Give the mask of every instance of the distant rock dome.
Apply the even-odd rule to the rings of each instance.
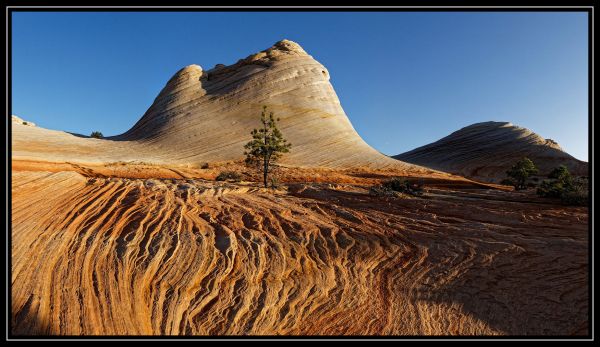
[[[546,175],[554,168],[560,165],[566,165],[573,174],[584,176],[588,176],[588,164],[573,157],[567,153],[553,140],[546,139],[526,128],[520,127],[508,122],[500,122],[490,121],[473,124],[463,128],[435,142],[395,156],[394,158],[407,162],[480,180],[498,182],[506,176],[505,172],[517,161],[524,157],[531,159],[540,171],[539,175]]]

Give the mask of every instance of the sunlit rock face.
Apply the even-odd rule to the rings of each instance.
[[[560,165],[566,165],[574,175],[588,176],[588,163],[578,160],[562,150],[558,143],[550,139],[546,139],[528,129],[514,125],[508,122],[482,122],[465,127],[435,142],[398,155],[393,158],[407,162],[461,175],[472,178],[490,181],[499,181],[506,177],[506,171],[519,160],[525,157],[531,159],[539,170],[539,175],[546,175],[554,168]]]
[[[190,65],[181,69],[167,82],[150,107],[136,124],[123,134],[99,140],[84,136],[39,128],[32,131],[13,121],[13,156],[30,159],[93,163],[112,161],[141,161],[160,164],[197,164],[203,162],[238,160],[243,158],[243,145],[251,139],[250,131],[260,126],[260,115],[264,105],[279,119],[279,127],[285,137],[293,146],[291,152],[283,157],[281,164],[292,166],[338,168],[396,168],[418,172],[427,172],[423,168],[393,160],[369,146],[357,133],[346,115],[331,84],[328,70],[304,51],[297,43],[284,39],[268,49],[247,57],[230,66],[219,64],[207,71],[198,65]]]
[[[268,192],[257,187],[201,181],[85,177],[75,172],[42,172],[20,171],[12,175],[12,270],[11,275],[12,333],[27,335],[289,335],[582,335],[588,332],[588,209],[530,202],[532,198],[502,191],[466,190],[460,193],[438,190],[436,197],[424,199],[394,199],[371,196],[367,189],[345,185],[293,184],[285,194]]]
[[[259,117],[264,104],[280,119],[280,128],[284,135],[293,145],[293,150],[284,159],[283,163],[305,166],[343,167],[358,166],[392,166],[399,165],[366,144],[352,127],[329,80],[330,76],[326,68],[310,56],[296,43],[284,39],[267,50],[249,56],[230,66],[219,64],[208,72],[197,65],[187,66],[173,76],[138,123],[116,139],[136,141],[159,146],[166,156],[174,160],[232,160],[241,158],[243,144],[251,139],[250,130],[259,126]]]

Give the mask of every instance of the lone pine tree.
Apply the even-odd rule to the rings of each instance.
[[[521,190],[527,188],[526,184],[527,180],[532,174],[537,174],[538,170],[530,159],[524,157],[512,166],[506,173],[509,178],[512,182],[516,190]]]
[[[268,177],[272,164],[278,160],[283,153],[288,153],[292,145],[285,140],[276,123],[280,119],[275,119],[271,111],[267,116],[267,106],[263,106],[261,117],[262,128],[258,129],[254,129],[251,133],[253,139],[243,147],[247,150],[243,153],[247,156],[245,161],[247,165],[256,165],[263,172],[263,182],[265,187],[267,187]]]

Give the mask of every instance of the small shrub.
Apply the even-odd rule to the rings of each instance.
[[[25,121],[23,121],[22,123],[23,125],[27,125],[29,124]]]
[[[399,194],[398,193],[382,185],[378,185],[370,187],[369,194],[376,196],[396,196]]]
[[[209,168],[209,164],[207,163],[203,163],[200,168],[201,169],[207,169]]]
[[[573,188],[564,192],[561,196],[561,200],[564,204],[568,205],[579,206],[587,206],[589,201],[588,194],[588,188],[584,185],[575,184]]]
[[[563,164],[553,170],[548,176],[550,179],[542,182],[537,190],[537,194],[542,197],[560,199],[563,204],[570,205],[584,206],[588,204],[588,185],[587,180],[582,178],[578,179],[573,178],[567,168]]]
[[[98,131],[93,131],[90,136],[90,137],[100,139],[104,137],[102,133]]]
[[[219,174],[216,178],[217,181],[231,181],[238,182],[241,180],[241,176],[239,173],[232,171],[224,171],[219,173]]]
[[[280,181],[275,177],[271,177],[270,180],[270,187],[274,189],[276,189],[280,187]]]
[[[398,195],[395,193],[401,193],[410,195],[415,196],[419,196],[423,194],[422,184],[412,183],[405,179],[399,177],[395,177],[391,179],[384,182],[380,185],[371,187],[370,192],[372,195],[385,196],[393,196]]]
[[[565,182],[568,181],[572,181],[572,178],[570,173],[565,165],[560,165],[560,166],[554,169],[549,173],[548,178],[555,179]]]
[[[536,194],[542,197],[553,198],[560,198],[562,193],[565,189],[565,188],[562,182],[555,180],[556,181],[550,180],[544,180],[540,185],[537,190]]]

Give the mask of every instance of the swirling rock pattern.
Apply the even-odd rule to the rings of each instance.
[[[544,176],[549,174],[551,170],[560,165],[566,165],[571,172],[579,176],[588,176],[588,163],[578,160],[562,150],[560,146],[553,140],[545,139],[528,129],[517,126],[507,122],[485,122],[474,124],[461,129],[435,142],[395,156],[394,158],[411,163],[480,180],[497,182],[506,177],[505,172],[516,162],[525,156],[531,159],[540,170],[539,174]]]
[[[14,334],[139,334],[210,335],[265,334],[394,334],[403,335],[440,334],[560,334],[586,334],[588,330],[588,247],[587,210],[511,200],[514,195],[499,191],[472,191],[430,190],[430,198],[403,199],[375,197],[359,186],[316,184],[294,184],[285,192],[269,192],[250,186],[194,180],[169,180],[84,177],[74,172],[42,172],[14,171],[12,178],[12,328]]]
[[[264,104],[280,119],[279,127],[283,134],[293,145],[292,151],[282,159],[281,164],[294,166],[340,168],[358,167],[411,169],[416,172],[425,170],[416,166],[391,159],[366,144],[353,128],[331,84],[328,70],[309,55],[296,43],[284,39],[266,50],[250,56],[230,66],[219,65],[207,71],[197,65],[190,65],[177,72],[169,81],[140,120],[124,134],[102,140],[94,139],[43,129],[29,129],[13,122],[13,156],[23,159],[95,163],[110,161],[140,160],[160,164],[192,164],[243,159],[243,145],[252,139],[249,131],[260,126],[260,114]]]

